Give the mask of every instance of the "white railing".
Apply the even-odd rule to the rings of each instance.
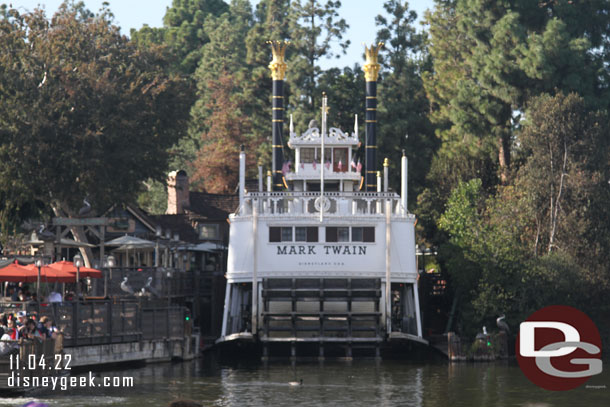
[[[411,216],[404,210],[399,196],[393,192],[325,192],[322,199],[320,192],[252,192],[246,194],[244,203],[236,213],[243,216],[252,215],[253,206],[257,208],[260,216],[270,215],[297,216],[319,216],[321,206],[324,205],[324,216],[380,216],[385,215],[386,205],[388,201],[392,216],[400,216],[404,217]]]

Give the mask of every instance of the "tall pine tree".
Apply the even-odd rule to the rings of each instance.
[[[426,86],[435,111],[432,119],[443,128],[442,134],[457,150],[469,152],[474,156],[482,151],[494,155],[497,163],[501,182],[507,183],[510,177],[511,155],[514,138],[514,125],[527,100],[543,91],[558,89],[577,92],[593,103],[607,103],[607,75],[602,68],[608,50],[605,33],[610,21],[609,13],[610,5],[606,2],[575,2],[567,0],[536,2],[521,0],[470,0],[446,1],[438,0],[435,11],[426,18],[430,25],[431,43],[430,51],[434,59],[434,67],[430,75],[425,78]]]
[[[416,196],[422,191],[432,156],[437,146],[428,117],[429,103],[425,94],[420,74],[423,70],[427,69],[430,63],[425,47],[425,34],[416,32],[414,24],[417,17],[416,12],[409,10],[407,1],[397,0],[385,1],[384,8],[387,14],[376,16],[376,23],[379,28],[376,41],[386,43],[380,54],[382,66],[379,95],[379,145],[380,159],[389,158],[390,164],[390,184],[396,191],[400,184],[400,161],[403,148],[409,157],[410,202],[414,202]]]
[[[322,71],[319,65],[320,59],[324,57],[329,58],[341,56],[332,51],[332,41],[339,41],[340,52],[344,53],[350,42],[349,40],[342,41],[345,32],[349,26],[344,19],[339,18],[338,10],[341,6],[341,2],[329,0],[324,3],[318,0],[293,0],[290,11],[290,34],[292,43],[289,54],[289,69],[287,73],[287,80],[291,85],[290,89],[289,104],[293,109],[296,123],[304,126],[314,117],[318,115],[317,108],[317,101],[322,98],[317,89],[317,81]]]
[[[160,28],[152,27],[145,25],[139,30],[131,29],[131,39],[141,46],[148,46],[152,44],[163,44],[169,46],[174,57],[172,70],[189,75],[194,73],[201,58],[201,47],[210,40],[203,27],[206,20],[209,16],[218,16],[228,10],[227,4],[222,0],[173,0],[172,6],[167,8],[163,21],[164,25]]]

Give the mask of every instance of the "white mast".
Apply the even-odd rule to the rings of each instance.
[[[291,113],[290,118],[290,120],[289,131],[291,137],[292,133],[294,133],[293,116]]]
[[[325,148],[324,141],[326,133],[327,121],[327,97],[325,93],[323,93],[322,106],[322,114],[321,137],[321,168],[320,191],[320,222],[323,222],[324,206],[325,201],[324,198],[324,180],[325,158]]]

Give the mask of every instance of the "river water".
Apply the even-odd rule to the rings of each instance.
[[[148,365],[140,368],[105,371],[96,376],[133,377],[134,388],[108,388],[57,390],[38,390],[25,397],[0,398],[0,406],[20,406],[35,399],[53,406],[75,407],[105,406],[141,407],[152,406],[164,407],[177,398],[189,398],[208,406],[420,406],[513,406],[536,407],[610,406],[610,375],[607,368],[601,375],[592,377],[584,386],[567,392],[552,392],[541,389],[529,382],[515,363],[466,363],[456,364],[361,360],[346,362],[276,362],[235,365],[222,365],[210,360],[182,363]],[[303,385],[291,386],[288,382],[303,379]]]

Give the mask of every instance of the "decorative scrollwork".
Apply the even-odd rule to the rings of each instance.
[[[320,138],[320,131],[317,127],[313,127],[309,129],[300,137],[297,137],[297,139],[301,138],[300,139],[308,141],[318,139]]]
[[[315,199],[314,204],[315,209],[319,212],[323,209],[324,212],[326,212],[330,209],[331,205],[330,199],[326,197],[322,196]]]
[[[333,142],[353,142],[358,139],[355,135],[351,136],[338,128],[332,127],[328,129],[328,133],[325,136],[325,141],[330,143]],[[311,142],[321,142],[321,136],[320,129],[316,127],[312,127],[305,132],[300,136],[295,133],[290,133],[290,141],[298,142],[302,141]]]
[[[346,140],[348,139],[348,135],[339,129],[337,128],[331,127],[329,130],[329,138],[334,139],[337,141],[341,141]]]

